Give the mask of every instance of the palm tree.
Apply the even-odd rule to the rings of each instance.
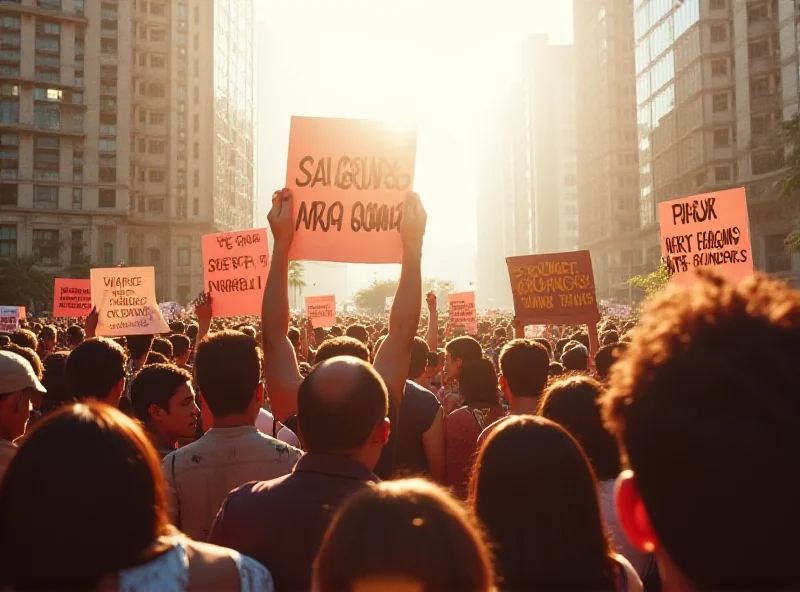
[[[302,262],[293,260],[289,262],[288,275],[288,286],[292,292],[292,308],[296,309],[299,296],[306,285],[304,278],[305,269]]]

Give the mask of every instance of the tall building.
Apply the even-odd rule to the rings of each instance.
[[[524,42],[519,55],[519,76],[486,112],[478,125],[476,162],[479,224],[476,272],[477,282],[476,296],[478,308],[512,308],[512,299],[507,270],[503,262],[505,257],[521,255],[575,250],[578,245],[578,232],[574,57],[572,46],[549,45],[546,35],[533,35]]]
[[[785,173],[784,148],[778,133],[781,123],[798,111],[798,65],[797,8],[792,0],[689,0],[678,3],[662,0],[635,0],[636,69],[640,154],[640,216],[643,230],[648,233],[646,257],[651,264],[659,257],[657,203],[681,196],[738,186],[747,188],[753,258],[756,268],[797,280],[800,264],[785,252],[783,242],[799,213],[792,200],[781,197],[774,184]]]
[[[574,25],[577,97],[577,141],[580,248],[591,250],[597,298],[627,302],[631,296],[627,278],[642,271],[642,258],[639,236],[639,186],[634,51],[633,7],[630,0],[583,0],[580,10],[574,10]]]
[[[253,112],[253,0],[5,0],[0,3],[0,152],[0,256],[33,253],[40,265],[54,271],[72,265],[152,265],[156,269],[158,299],[186,301],[202,289],[201,234],[253,226]]]

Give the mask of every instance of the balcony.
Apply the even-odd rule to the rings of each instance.
[[[54,9],[55,2],[52,0],[39,0],[38,5],[34,6],[23,4],[18,0],[0,0],[0,8],[4,13],[8,13],[20,15],[28,15],[36,17],[44,17],[79,24],[88,24],[88,19],[83,16],[83,7],[81,2],[75,2],[76,12],[72,13],[68,13],[61,9],[61,3],[58,1],[58,7]]]
[[[749,38],[761,37],[775,33],[778,33],[779,29],[778,25],[775,19],[767,17],[768,18],[761,18],[749,23],[747,32]]]

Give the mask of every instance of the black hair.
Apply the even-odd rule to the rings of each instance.
[[[316,352],[315,359],[315,363],[318,364],[334,357],[343,356],[350,356],[358,358],[366,362],[370,361],[369,351],[364,343],[357,339],[350,337],[341,336],[326,340],[319,347]]]
[[[499,359],[500,371],[504,377],[512,394],[517,397],[539,397],[547,384],[550,358],[546,350],[540,343],[523,339],[517,339],[508,343],[503,347]]]
[[[68,395],[76,400],[91,397],[104,400],[126,375],[126,366],[127,358],[123,349],[115,342],[103,337],[96,337],[83,342],[70,353],[67,360],[65,371],[67,382]]]
[[[225,330],[205,336],[197,346],[194,369],[198,390],[214,416],[223,416],[245,412],[251,403],[262,378],[263,354],[255,339],[238,331]]]
[[[131,384],[130,395],[131,402],[135,415],[142,423],[149,424],[150,420],[149,407],[155,405],[169,412],[169,401],[181,386],[191,382],[192,377],[189,373],[170,364],[154,364],[146,366],[139,371]]]
[[[412,346],[409,367],[408,377],[414,379],[423,374],[427,365],[429,352],[430,353],[428,345],[426,341],[419,337],[415,337]]]

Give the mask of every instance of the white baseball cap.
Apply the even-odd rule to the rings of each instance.
[[[28,361],[22,357],[14,353],[6,351],[0,351],[0,395],[4,394],[8,394],[32,388],[41,393],[46,393],[46,389],[41,384]]]

